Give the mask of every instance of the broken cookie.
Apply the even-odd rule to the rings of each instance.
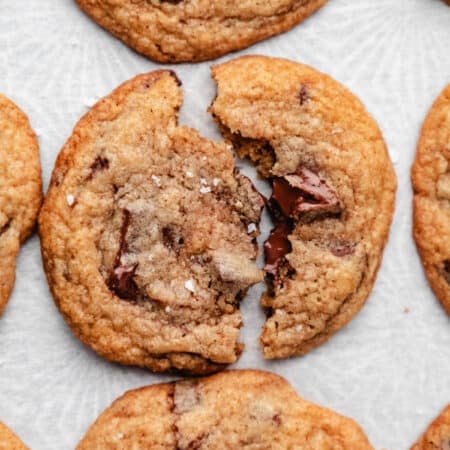
[[[352,450],[373,450],[362,429],[351,419],[342,416],[333,411],[313,404],[301,398],[283,378],[266,372],[246,370],[224,372],[208,378],[155,385],[128,392],[106,409],[91,427],[78,446],[77,450],[147,449],[188,450],[256,449],[267,450],[271,449]]]
[[[450,83],[440,95],[431,108],[423,125],[421,135],[418,143],[416,156],[412,169],[412,181],[414,192],[414,237],[430,285],[439,300],[450,315]]]
[[[387,239],[393,212],[396,187],[396,178],[380,130],[358,99],[333,79],[307,66],[281,59],[250,55],[213,67],[212,74],[218,85],[217,95],[210,109],[224,136],[235,148],[238,154],[253,161],[260,175],[271,183],[272,195],[268,203],[275,226],[265,245],[267,291],[261,300],[268,317],[261,339],[265,358],[280,358],[303,354],[322,343],[350,321],[364,304],[372,288]]]
[[[96,105],[81,119],[58,157],[39,221],[43,258],[50,287],[56,303],[75,334],[85,343],[109,360],[146,367],[155,371],[179,370],[196,374],[216,371],[236,361],[243,347],[237,341],[241,322],[239,303],[251,285],[263,279],[262,271],[256,267],[257,248],[255,244],[263,201],[248,179],[235,170],[233,150],[227,145],[203,139],[195,130],[177,125],[177,114],[182,102],[180,83],[172,71],[162,70],[139,76],[125,83]]]

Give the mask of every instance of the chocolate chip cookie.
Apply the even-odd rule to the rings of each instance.
[[[450,450],[450,405],[448,405],[437,419],[433,421],[427,430],[417,443],[411,447],[411,450]]]
[[[160,62],[191,62],[207,60],[221,56],[229,52],[241,49],[271,36],[284,32],[299,23],[325,4],[327,0],[273,0],[269,2],[251,0],[114,0],[77,0],[78,5],[99,24],[132,48],[150,58]]]
[[[19,252],[20,244],[26,239],[33,229],[42,198],[42,192],[38,142],[35,134],[31,128],[27,116],[11,101],[0,94],[0,275],[0,315],[6,306],[14,284],[16,259]]]
[[[180,370],[193,373],[205,373],[218,370],[237,360],[242,348],[237,341],[241,320],[239,303],[251,285],[263,279],[262,271],[254,264],[257,255],[256,240],[263,200],[250,181],[235,170],[233,150],[229,145],[205,140],[195,130],[177,125],[177,114],[182,102],[180,82],[172,71],[162,70],[139,76],[127,82],[97,104],[81,119],[58,157],[39,220],[43,258],[48,281],[56,303],[75,334],[98,353],[110,360],[146,367],[155,371]]]
[[[267,311],[268,317],[261,339],[265,358],[279,358],[302,354],[321,344],[351,320],[364,304],[373,286],[389,231],[394,205],[396,178],[380,130],[358,99],[333,79],[307,66],[281,59],[254,56],[241,58],[213,67],[212,74],[218,85],[217,97],[210,108],[226,139],[233,144],[239,155],[253,161],[262,177],[272,184],[272,195],[268,202],[275,226],[265,245],[267,291],[261,300]]]
[[[359,426],[352,420],[327,409],[317,406],[302,399],[284,379],[276,375],[264,372],[248,370],[226,372],[207,378],[152,386],[128,392],[116,401],[99,417],[78,446],[77,450],[97,449],[102,450],[130,448],[137,449],[262,449],[290,449],[297,448],[315,450],[335,449],[346,450],[367,450],[373,448]]]
[[[27,450],[27,448],[20,440],[7,426],[0,422],[0,450]]]
[[[412,180],[414,192],[414,238],[421,257],[425,272],[432,289],[446,310],[450,315],[450,83],[440,95],[431,108],[425,120],[418,144],[416,157],[412,169]]]

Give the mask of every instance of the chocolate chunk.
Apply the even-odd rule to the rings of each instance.
[[[180,250],[180,246],[184,244],[184,238],[178,235],[175,230],[169,227],[164,227],[162,230],[162,236],[163,244],[169,249],[173,251],[178,254]]]
[[[309,99],[309,95],[308,93],[307,86],[304,84],[302,84],[299,94],[300,104],[301,105],[305,104]]]
[[[126,240],[126,236],[131,222],[131,213],[125,209],[123,211],[123,220],[121,228],[119,248],[115,259],[114,268],[108,280],[108,285],[111,291],[121,299],[130,300],[135,300],[138,294],[138,288],[133,278],[139,264],[123,265],[121,260],[123,255],[128,251],[128,245]]]
[[[285,257],[292,249],[288,236],[293,230],[293,220],[306,213],[315,212],[321,215],[340,212],[340,205],[336,193],[315,173],[306,167],[300,166],[295,173],[272,179],[272,195],[268,204],[270,212],[276,223],[275,227],[264,245],[266,261],[265,271],[275,277],[279,275],[280,268],[285,261]],[[349,244],[338,243],[330,250],[338,256],[344,256],[351,253],[354,248]]]
[[[275,177],[273,180],[273,190],[271,199],[277,203],[285,216],[294,218],[300,214],[313,211],[337,212],[339,208],[339,201],[335,192],[316,174],[310,170],[304,167],[299,167],[295,174],[290,174],[283,177]]]
[[[264,268],[265,271],[275,276],[277,276],[280,265],[284,262],[286,254],[291,253],[292,247],[288,237],[292,230],[292,224],[289,222],[279,222],[272,231],[269,237],[264,244],[265,254],[265,260],[266,264]]]
[[[332,242],[330,245],[330,250],[332,254],[338,257],[342,257],[350,255],[354,253],[354,245],[348,242]]]
[[[177,86],[182,86],[182,82],[178,77],[175,71],[171,70],[168,70],[169,74],[175,79]],[[180,3],[183,0],[178,0],[172,1],[174,0],[170,1],[166,0],[168,2],[174,4]]]
[[[105,157],[101,156],[97,156],[97,157],[93,163],[90,167],[93,173],[104,170],[109,168],[109,160]]]
[[[119,298],[127,300],[135,300],[138,294],[138,289],[136,284],[133,278],[135,274],[138,265],[137,263],[132,265],[121,265],[114,269],[113,275],[110,280],[109,285],[110,290],[114,292]]]
[[[282,422],[281,415],[278,413],[276,414],[272,417],[272,421],[278,426],[281,426]]]

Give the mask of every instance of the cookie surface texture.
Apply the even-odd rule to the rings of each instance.
[[[4,424],[0,421],[0,450],[27,450],[27,448],[15,434]]]
[[[14,285],[16,260],[21,243],[26,239],[33,229],[42,198],[42,192],[38,142],[26,116],[14,103],[0,94],[0,275],[0,314],[4,311]]]
[[[263,201],[249,180],[235,171],[233,151],[228,144],[211,142],[201,137],[195,130],[177,125],[177,113],[183,101],[178,79],[171,71],[158,71],[136,77],[125,83],[97,105],[81,119],[58,157],[39,221],[43,256],[47,277],[57,305],[74,332],[80,339],[109,360],[146,367],[155,371],[180,370],[195,373],[209,373],[235,361],[242,349],[237,339],[241,322],[238,306],[249,286],[263,279],[262,271],[254,264],[257,253],[255,242]]]
[[[266,372],[247,370],[224,372],[208,378],[152,386],[129,392],[117,400],[99,417],[78,446],[76,450],[98,449],[102,450],[119,449],[257,449],[348,450],[352,449],[367,450],[372,448],[360,427],[352,420],[327,409],[315,405],[301,398],[283,378]]]
[[[450,450],[450,405],[448,405],[441,414],[440,416],[433,421],[427,430],[417,443],[411,447],[411,450]]]
[[[424,122],[417,148],[416,158],[412,170],[412,178],[414,193],[414,236],[430,286],[446,310],[450,315],[450,83],[440,95],[431,108]]]
[[[268,2],[260,2],[253,0],[137,0],[77,0],[78,5],[94,20],[130,47],[152,59],[161,62],[193,62],[211,59],[248,46],[254,43],[287,30],[299,23],[325,4],[327,0],[272,0]]]
[[[226,138],[233,144],[240,155],[253,160],[260,174],[271,182],[273,190],[269,205],[276,226],[265,244],[267,293],[262,297],[262,306],[267,309],[268,317],[261,339],[265,358],[281,358],[305,353],[322,343],[351,320],[364,304],[371,290],[381,259],[393,213],[396,179],[380,130],[358,99],[333,79],[307,66],[281,59],[254,56],[239,58],[223,65],[213,66],[213,76],[218,85],[218,93],[210,109]]]

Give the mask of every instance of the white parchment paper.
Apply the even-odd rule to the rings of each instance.
[[[364,428],[376,449],[406,450],[450,399],[450,321],[427,285],[411,236],[411,190],[409,173],[421,124],[430,105],[450,78],[450,8],[439,0],[331,0],[322,10],[293,30],[238,53],[255,53],[285,57],[309,64],[339,80],[360,97],[383,130],[397,174],[399,187],[394,222],[378,279],[367,304],[360,314],[328,343],[304,357],[266,363],[262,358],[257,339],[264,319],[258,305],[261,287],[253,288],[242,307],[245,324],[241,334],[246,350],[236,367],[268,369],[286,377],[303,397],[354,418]],[[9,424],[33,450],[73,449],[100,412],[126,390],[171,379],[142,370],[107,363],[77,341],[54,306],[43,274],[38,239],[35,234],[24,246],[19,257],[15,290],[5,314],[0,321],[0,419]],[[107,94],[121,82],[139,73],[159,67],[130,50],[87,18],[71,0],[0,0],[0,90],[14,100],[27,112],[40,140],[44,181],[47,186],[56,156],[77,121],[97,99]],[[181,112],[181,123],[196,127],[206,136],[217,139],[220,135],[206,109],[214,96],[215,88],[209,74],[210,63],[174,66],[183,83],[185,104]]]

